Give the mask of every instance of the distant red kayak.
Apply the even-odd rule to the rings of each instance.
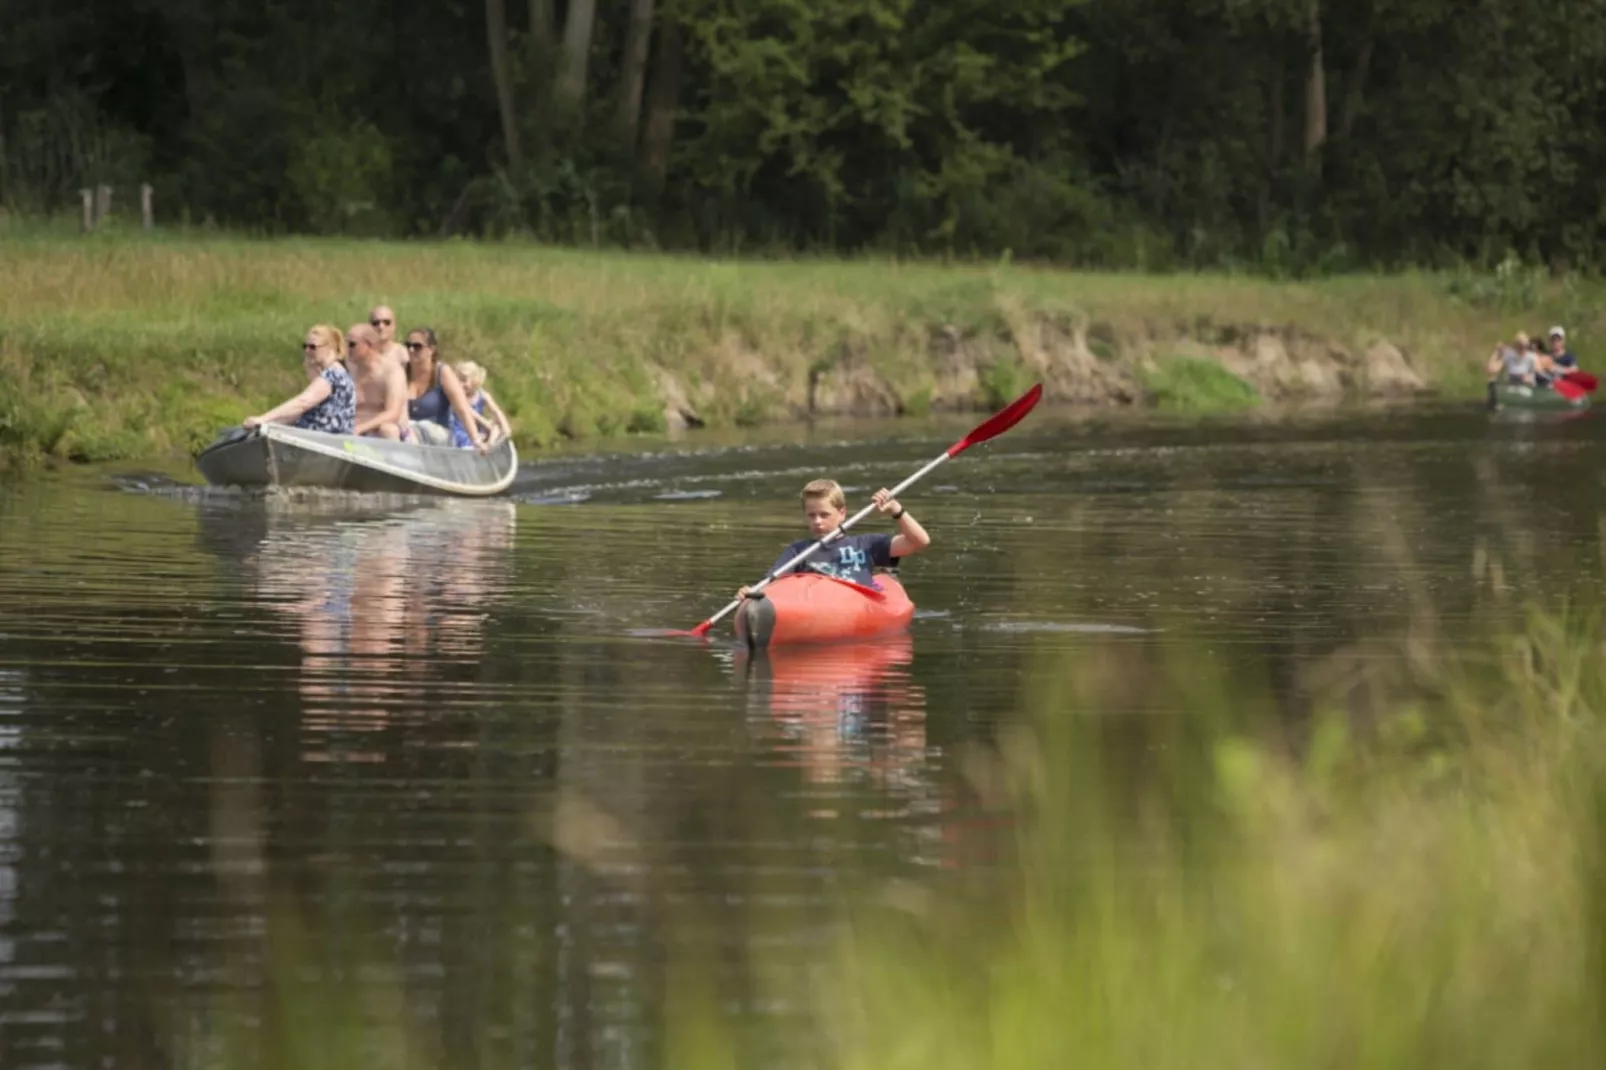
[[[788,575],[772,583],[761,592],[761,597],[746,599],[736,614],[736,633],[749,648],[808,643],[824,643],[883,635],[906,627],[914,615],[914,606],[899,581],[889,574],[874,577],[879,590],[816,573]]]

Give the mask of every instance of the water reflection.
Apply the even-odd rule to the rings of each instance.
[[[485,649],[487,621],[508,590],[517,517],[515,504],[502,500],[439,503],[398,513],[364,516],[321,503],[263,501],[243,510],[211,511],[203,522],[203,540],[239,562],[254,601],[290,622],[300,655],[298,678],[307,760],[385,761],[385,750],[353,747],[350,736],[378,731],[420,706],[422,697],[437,686],[447,665],[477,665]]]
[[[749,715],[758,715],[760,732],[771,739],[777,765],[799,767],[805,785],[823,798],[812,814],[832,818],[839,812],[827,799],[838,789],[861,785],[907,802],[920,795],[928,778],[925,693],[910,675],[914,641],[907,632],[879,641],[815,647],[780,648],[753,655],[738,653],[734,668],[747,682]]]

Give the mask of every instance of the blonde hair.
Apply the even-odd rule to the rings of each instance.
[[[332,348],[337,362],[343,362],[345,355],[345,340],[341,331],[332,325],[321,323],[315,325],[308,330],[307,334],[315,339],[321,350]]]
[[[482,388],[486,380],[487,374],[485,369],[476,362],[469,360],[456,363],[453,367],[455,372],[462,381],[464,388],[470,393],[476,392]]]
[[[831,508],[838,510],[844,510],[846,505],[845,495],[841,487],[836,481],[828,479],[817,479],[805,485],[799,498],[806,505],[812,499],[824,499]]]

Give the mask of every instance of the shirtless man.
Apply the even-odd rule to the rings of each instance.
[[[378,333],[380,353],[396,362],[405,371],[408,360],[407,350],[396,341],[396,318],[394,312],[390,307],[382,305],[372,308],[369,318],[370,326]]]
[[[382,354],[379,334],[370,324],[356,324],[347,333],[348,362],[356,392],[355,434],[407,441],[410,437],[406,415],[407,385],[404,367]]]

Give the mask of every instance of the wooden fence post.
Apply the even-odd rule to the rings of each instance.
[[[96,221],[97,225],[105,221],[109,215],[111,206],[112,186],[102,184],[97,187]]]
[[[141,197],[142,230],[152,230],[154,225],[153,214],[153,188],[151,184],[145,183],[140,186]]]
[[[82,207],[82,230],[87,233],[94,228],[94,209],[92,191],[86,188],[79,190]]]

